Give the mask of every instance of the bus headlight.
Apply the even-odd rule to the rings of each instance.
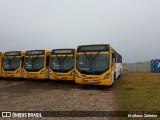
[[[106,73],[105,79],[108,79],[110,77],[110,73],[108,73],[107,75]]]
[[[71,72],[70,76],[74,76],[74,72]]]
[[[16,73],[16,74],[20,73],[20,71],[19,69]]]
[[[43,70],[39,73],[42,74],[44,73],[44,70]]]

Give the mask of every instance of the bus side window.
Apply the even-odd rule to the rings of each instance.
[[[46,67],[50,66],[49,65],[49,57],[50,59],[49,55],[47,55],[46,60]]]
[[[115,53],[112,53],[112,67],[114,65],[115,61]]]

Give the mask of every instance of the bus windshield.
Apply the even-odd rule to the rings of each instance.
[[[73,70],[74,64],[74,60],[73,55],[69,56],[67,55],[63,56],[52,56],[50,59],[50,67],[53,71],[58,72],[66,72],[71,70],[72,68]]]
[[[77,60],[76,64],[78,65],[76,65],[78,70],[83,74],[101,74],[105,71],[109,69],[109,54],[98,54],[100,53],[94,54],[87,54],[83,53],[85,54],[78,54],[77,56]]]
[[[25,57],[24,62],[24,68],[28,71],[37,71],[43,68],[44,66],[44,57],[40,57],[36,56],[38,57]]]
[[[15,70],[18,68],[19,68],[20,64],[20,58],[15,58],[17,57],[13,58],[3,58],[3,66],[4,70],[10,70],[8,71]]]

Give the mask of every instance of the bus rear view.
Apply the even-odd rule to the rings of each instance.
[[[75,54],[75,49],[56,49],[52,50],[50,57],[50,73],[49,78],[52,80],[75,80],[74,74]]]
[[[22,78],[23,76],[23,59],[25,52],[23,51],[13,51],[9,52],[4,52],[2,55],[2,77],[17,78]]]
[[[25,57],[24,60],[24,78],[35,79],[47,79],[49,75],[49,57],[50,51],[46,50],[29,50],[31,51],[26,51]]]
[[[76,63],[76,68],[75,73],[76,71],[75,79],[76,83],[84,84],[103,85],[111,85],[113,84],[115,79],[120,75],[120,71],[122,70],[122,66],[120,65],[117,66],[116,63],[116,58],[120,57],[121,56],[117,53],[115,57],[115,50],[108,44],[98,44],[96,45],[88,45],[78,46],[77,50]]]

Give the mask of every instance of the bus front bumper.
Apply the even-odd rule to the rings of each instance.
[[[49,75],[49,79],[52,80],[61,80],[74,81],[75,80],[74,76],[64,75]]]
[[[84,79],[76,77],[75,82],[81,84],[85,84],[98,85],[111,85],[111,81],[108,77],[108,79]]]

